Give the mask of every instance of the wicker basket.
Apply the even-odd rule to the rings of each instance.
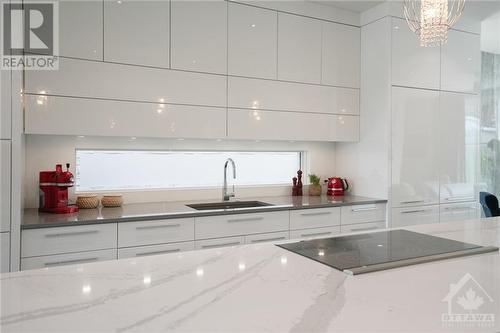
[[[123,200],[122,195],[104,195],[101,201],[103,207],[119,207],[123,204]]]
[[[77,207],[81,209],[93,209],[98,207],[99,205],[99,198],[95,195],[91,195],[87,196],[78,196],[76,202]]]

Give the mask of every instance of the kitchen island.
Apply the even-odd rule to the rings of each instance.
[[[434,262],[354,276],[349,276],[337,270],[292,253],[271,244],[251,245],[59,267],[6,274],[1,276],[1,332],[95,332],[236,331],[257,332],[284,331],[307,332],[330,331],[471,331],[499,332],[500,328],[500,256],[498,252]],[[500,245],[500,218],[492,218],[461,222],[421,225],[405,229],[451,239],[482,245]]]

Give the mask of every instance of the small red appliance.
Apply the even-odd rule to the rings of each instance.
[[[340,196],[344,195],[345,191],[348,190],[349,186],[347,180],[339,177],[332,177],[328,178],[328,186],[327,195],[334,196]]]
[[[60,214],[74,213],[78,211],[78,207],[68,204],[68,188],[74,186],[74,179],[73,175],[69,170],[70,165],[68,162],[66,165],[67,170],[63,172],[61,164],[56,164],[56,171],[41,171],[39,174],[39,211]]]

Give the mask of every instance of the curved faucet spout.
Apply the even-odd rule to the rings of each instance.
[[[234,181],[233,184],[233,189],[232,193],[228,193],[227,188],[227,167],[229,162],[231,163],[233,171],[233,179],[236,179],[236,168],[235,163],[232,158],[228,158],[225,163],[224,166],[224,179],[223,192],[222,190],[223,201],[229,201],[231,197],[235,197],[234,185]]]

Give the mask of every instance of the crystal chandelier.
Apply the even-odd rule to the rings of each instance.
[[[466,0],[404,0],[404,14],[407,22],[411,30],[419,36],[421,46],[428,47],[441,46],[447,42],[448,30],[455,24],[462,14]]]

